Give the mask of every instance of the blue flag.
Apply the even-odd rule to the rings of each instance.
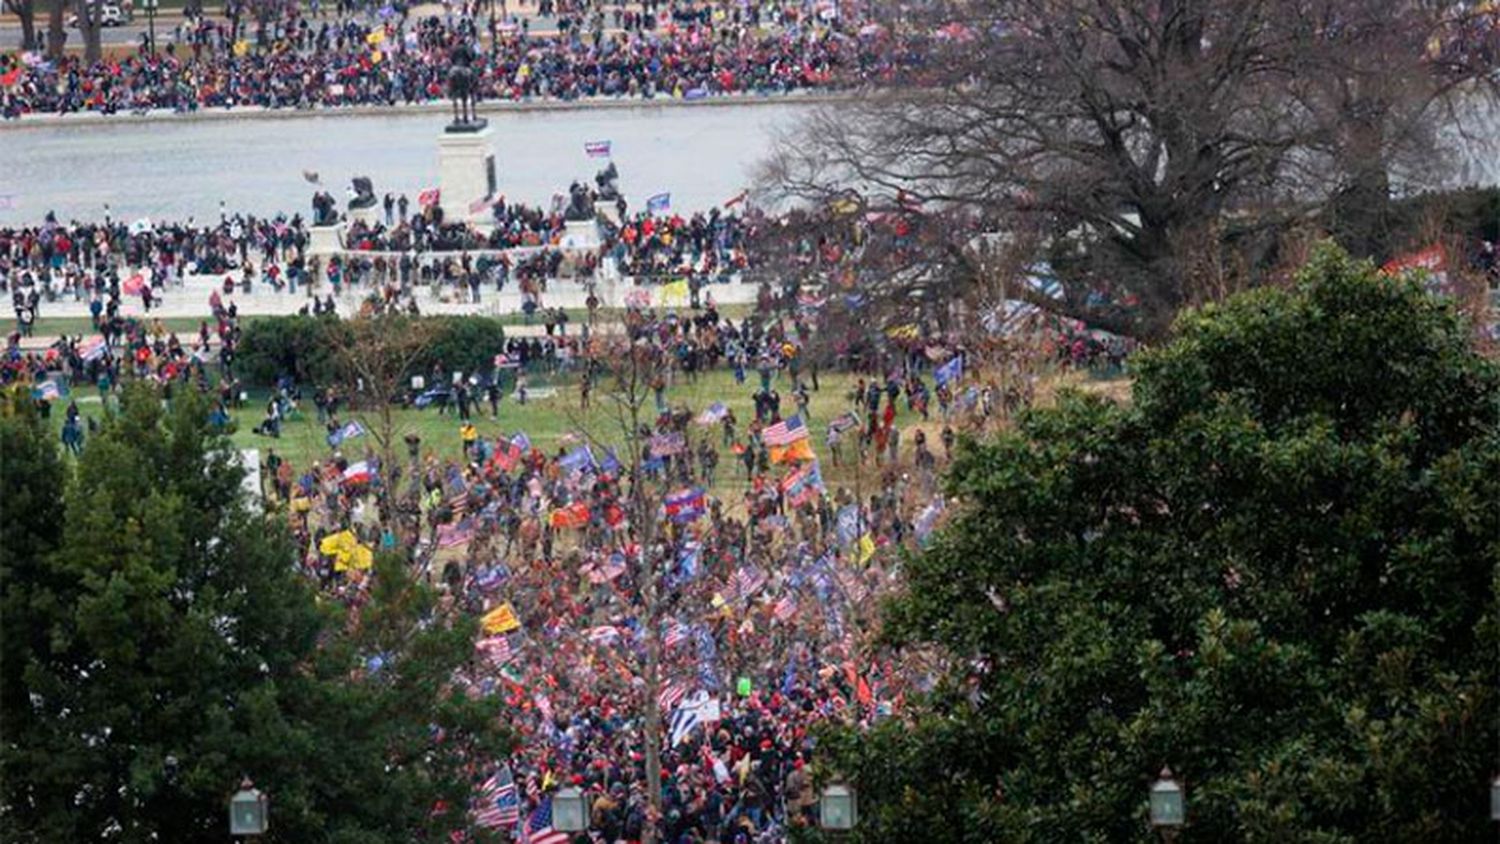
[[[670,193],[663,192],[649,197],[647,201],[647,212],[653,214],[657,214],[667,212],[671,206]]]
[[[594,470],[596,463],[591,451],[587,445],[582,445],[558,460],[559,467],[571,471],[582,472]]]
[[[343,441],[361,436],[367,433],[366,429],[356,420],[348,423],[327,435],[327,441],[331,447],[338,447]]]
[[[962,355],[955,355],[952,359],[935,370],[934,377],[938,386],[942,386],[960,377],[963,370]]]

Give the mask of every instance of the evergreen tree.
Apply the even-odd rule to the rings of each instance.
[[[848,731],[830,736],[831,767],[859,785],[865,841],[1146,841],[1147,785],[1167,764],[1186,785],[1189,811],[1181,841],[1492,841],[1486,799],[1500,741],[1500,692],[1496,686],[1500,541],[1500,381],[1448,304],[1326,249],[1304,269],[1294,290],[1262,289],[1181,317],[1174,342],[1139,359],[1132,403],[1074,396],[1026,415],[1015,432],[965,450],[949,480],[962,512],[932,547],[909,562],[910,592],[887,608],[892,638],[948,653],[952,670],[924,708],[865,736]]]
[[[16,592],[47,596],[22,604],[6,593],[6,680],[19,671],[27,695],[5,695],[3,812],[9,839],[23,841],[222,841],[226,834],[228,797],[245,774],[272,796],[272,841],[409,841],[440,837],[463,823],[473,763],[505,748],[491,707],[456,692],[452,674],[472,656],[473,623],[453,621],[437,611],[435,596],[393,561],[382,561],[362,617],[351,617],[316,593],[296,570],[297,553],[282,525],[245,504],[239,469],[225,439],[208,424],[203,401],[188,393],[165,411],[155,390],[137,385],[87,446],[50,518],[59,528],[7,553],[7,579],[16,570]],[[56,475],[55,442],[38,426],[19,418],[2,423],[6,455],[0,489],[31,488],[40,497]]]

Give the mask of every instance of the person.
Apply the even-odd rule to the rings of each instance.
[[[477,429],[472,422],[465,419],[460,428],[461,448],[465,458],[472,459],[476,443],[478,439],[478,434]]]
[[[283,459],[271,447],[268,451],[265,461],[266,473],[261,476],[262,487],[262,495],[266,494],[264,487],[268,478],[273,491],[277,489],[276,479],[283,463]]]
[[[62,441],[67,451],[76,457],[81,454],[84,436],[79,417],[79,412],[76,402],[70,402],[61,434]]]
[[[718,461],[718,453],[706,437],[699,442],[698,455],[704,485],[710,489],[715,485],[715,472]]]
[[[273,394],[267,401],[265,415],[261,423],[253,429],[254,433],[279,439],[281,420],[281,407],[278,397]]]
[[[498,419],[498,410],[501,398],[501,393],[500,376],[497,369],[487,380],[485,386],[485,395],[490,408],[490,413],[491,419]]]

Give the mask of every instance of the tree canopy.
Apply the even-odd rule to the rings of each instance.
[[[907,568],[911,591],[886,608],[889,634],[905,646],[938,648],[951,668],[925,705],[866,736],[831,735],[832,768],[859,785],[864,841],[1146,840],[1146,786],[1165,765],[1185,783],[1189,809],[1184,841],[1480,841],[1490,835],[1486,796],[1500,735],[1495,656],[1500,645],[1500,518],[1500,372],[1471,349],[1467,327],[1448,304],[1326,247],[1304,267],[1292,289],[1262,289],[1181,316],[1171,343],[1139,357],[1132,401],[1122,404],[1076,395],[1026,414],[1014,431],[964,449],[949,480],[962,512]]]
[[[74,465],[58,461],[56,440],[24,404],[0,420],[0,491],[5,495],[3,743],[0,747],[0,808],[10,841],[221,841],[226,835],[227,799],[245,774],[272,796],[272,841],[408,841],[439,837],[463,825],[474,762],[507,749],[492,706],[455,692],[452,675],[472,657],[473,624],[442,615],[433,591],[410,577],[397,557],[378,559],[368,599],[351,612],[321,596],[296,568],[298,553],[277,520],[247,505],[233,453],[195,395],[184,395],[166,410],[157,391],[137,384]]]
[[[1500,92],[1493,68],[1496,12],[1471,3],[1340,0],[980,0],[893,9],[891,26],[932,32],[926,63],[880,90],[817,112],[784,142],[767,169],[767,184],[799,199],[837,204],[854,190],[872,212],[893,213],[915,206],[934,216],[937,241],[948,232],[948,247],[925,250],[921,268],[891,274],[947,276],[959,293],[984,280],[968,228],[950,219],[958,215],[1019,240],[1030,261],[1047,261],[1062,283],[1058,295],[1033,295],[1034,304],[1102,329],[1159,341],[1178,310],[1272,275],[1284,266],[1283,236],[1313,220],[1362,256],[1406,245],[1392,242],[1390,201],[1394,193],[1458,182],[1453,145],[1438,130],[1487,137],[1480,100]]]

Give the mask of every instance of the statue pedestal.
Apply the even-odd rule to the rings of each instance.
[[[361,222],[372,227],[384,221],[381,206],[377,204],[362,208],[348,208],[347,216],[349,223]]]
[[[310,226],[309,235],[308,254],[313,255],[330,255],[342,251],[341,235],[342,227],[338,225]]]
[[[470,210],[475,203],[493,197],[496,191],[495,159],[490,146],[491,130],[486,126],[477,131],[461,132],[446,131],[439,136],[438,144],[440,204],[446,221],[466,221],[476,216],[485,216],[483,207],[476,213]]]
[[[599,225],[596,221],[588,220],[576,221],[570,220],[565,222],[565,227],[559,243],[560,247],[564,249],[581,250],[595,250],[603,243]]]
[[[618,208],[615,202],[595,201],[594,208],[596,213],[616,226],[620,226],[622,222],[618,213]]]

